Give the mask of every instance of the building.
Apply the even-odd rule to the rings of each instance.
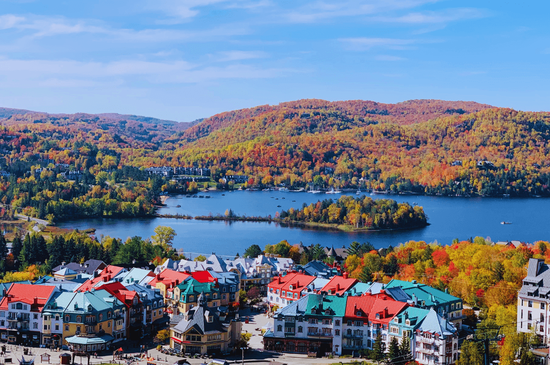
[[[96,271],[101,271],[108,266],[104,262],[100,260],[90,259],[81,264],[82,263],[76,263],[72,262],[67,264],[64,262],[60,265],[59,265],[52,269],[54,273],[66,268],[71,270],[79,274],[85,274],[93,276]]]
[[[11,285],[0,303],[0,339],[9,343],[37,346],[42,343],[42,330],[44,325],[42,316],[42,312],[46,304],[58,289],[56,287],[42,286],[36,286],[29,284],[16,284]]]
[[[74,294],[67,303],[63,303],[64,308],[63,315],[63,340],[75,351],[92,352],[104,350],[108,350],[113,343],[126,339],[126,305],[105,289],[97,290],[93,289],[89,291],[72,293]],[[54,307],[57,303],[51,303]]]
[[[217,281],[201,283],[193,278],[189,278],[174,288],[173,292],[174,298],[172,299],[177,300],[178,304],[173,314],[182,314],[187,312],[194,306],[198,306],[200,298],[203,298],[208,307],[215,308],[219,307],[221,302],[219,289]]]
[[[341,295],[348,291],[359,282],[357,279],[352,278],[348,278],[347,273],[344,273],[344,276],[333,276],[330,280],[321,290],[322,292],[326,292],[329,294],[336,294]]]
[[[376,295],[369,294],[355,297],[351,296],[347,297],[346,310],[343,329],[342,353],[347,354],[356,353],[362,349],[372,349],[377,337],[380,335],[384,344],[389,344],[389,322],[409,304],[396,301],[385,293],[381,293]]]
[[[323,355],[330,353],[341,354],[342,324],[346,309],[346,297],[330,296],[322,294],[309,294],[279,310],[275,313],[273,330],[267,332],[264,336],[264,349],[272,351],[283,352],[312,353]]]
[[[233,321],[228,324],[222,323],[214,308],[209,307],[205,296],[200,293],[197,303],[197,305],[188,310],[184,315],[181,321],[171,328],[170,346],[180,352],[194,354],[220,354],[228,351],[230,344],[234,343],[240,336],[242,323]]]
[[[527,276],[523,279],[522,286],[518,294],[517,317],[517,332],[530,332],[534,331],[543,341],[543,343],[548,343],[550,338],[549,311],[548,307],[550,303],[550,273],[549,266],[545,263],[543,259],[538,259],[530,258],[528,265]]]
[[[278,310],[274,316],[273,329],[264,334],[264,349],[280,352],[313,353],[320,356],[329,353],[337,355],[351,354],[356,355],[362,351],[373,349],[375,342],[379,337],[387,352],[391,341],[395,337],[400,343],[408,337],[414,359],[421,364],[453,364],[458,356],[458,331],[451,322],[439,315],[433,308],[427,309],[413,307],[408,303],[397,301],[385,292],[357,296],[339,295],[328,295],[324,294],[310,294]]]
[[[413,357],[418,363],[427,365],[436,364],[454,364],[458,359],[458,332],[451,322],[443,319],[432,307],[429,312],[416,330],[412,341],[413,345]]]
[[[88,291],[91,289],[113,281],[119,281],[116,279],[120,279],[128,273],[128,270],[122,267],[111,265],[109,265],[99,272],[95,271],[93,278],[88,280],[81,285],[78,289],[78,291]]]
[[[411,303],[416,307],[427,309],[433,308],[439,315],[449,320],[459,329],[461,328],[462,320],[464,317],[462,313],[463,307],[463,303],[462,299],[451,295],[446,291],[445,292],[417,282],[414,280],[410,282],[392,279],[389,283],[383,286],[383,290],[386,290],[388,294],[395,293],[396,297],[394,299]]]
[[[239,274],[231,271],[223,273],[218,273],[210,271],[196,271],[191,274],[194,279],[201,283],[217,283],[220,295],[220,305],[229,307],[231,306],[235,307],[239,305],[239,299],[240,283]]]
[[[164,269],[164,270],[156,274],[154,279],[149,282],[150,287],[158,289],[163,297],[165,302],[165,309],[166,313],[172,315],[178,306],[179,300],[173,293],[175,287],[190,277],[190,275],[186,273],[183,273],[169,269]]]
[[[143,334],[148,335],[153,333],[169,322],[169,317],[164,312],[164,299],[159,289],[153,289],[136,284],[134,284],[125,286],[127,290],[135,291],[139,296],[142,303],[144,311],[142,320],[143,326]]]
[[[277,306],[281,307],[296,301],[306,294],[308,286],[316,279],[315,277],[296,272],[292,272],[285,275],[277,276],[273,280],[268,286],[268,303],[272,306]]]

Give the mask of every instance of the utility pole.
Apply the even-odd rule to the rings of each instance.
[[[490,357],[489,348],[490,342],[495,342],[499,340],[501,336],[499,334],[502,327],[500,326],[493,327],[485,327],[481,329],[476,329],[474,337],[472,340],[476,342],[483,342],[484,348],[484,365],[490,365]]]

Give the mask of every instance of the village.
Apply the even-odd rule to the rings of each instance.
[[[213,253],[203,261],[167,259],[154,269],[107,265],[98,259],[79,263],[63,263],[54,269],[52,274],[31,282],[0,283],[0,337],[3,363],[34,361],[39,353],[43,362],[62,363],[95,363],[116,361],[158,363],[222,363],[229,362],[332,363],[337,359],[364,358],[379,353],[382,359],[398,349],[398,355],[392,363],[453,364],[458,361],[461,343],[474,334],[469,325],[463,324],[463,300],[443,291],[415,281],[365,282],[349,277],[340,264],[346,255],[346,249],[325,248],[327,255],[335,260],[330,265],[320,261],[311,261],[304,265],[295,264],[292,259],[263,253],[255,258],[224,259]],[[536,331],[546,343],[550,330],[545,319],[548,315],[548,266],[540,259],[531,259],[518,299],[518,332]],[[541,359],[547,359],[547,349],[533,351]],[[514,242],[499,242],[500,245],[514,245]]]

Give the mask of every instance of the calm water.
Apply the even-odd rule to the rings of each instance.
[[[173,247],[182,248],[188,254],[214,252],[221,255],[242,254],[246,248],[253,244],[263,245],[273,244],[285,239],[292,244],[302,242],[306,245],[319,243],[325,246],[341,247],[349,245],[352,241],[369,242],[378,248],[397,245],[410,240],[420,240],[450,244],[454,238],[465,239],[477,236],[490,237],[493,241],[518,240],[529,242],[540,240],[550,240],[549,228],[550,218],[549,200],[541,198],[519,199],[493,198],[459,198],[412,196],[376,195],[371,198],[389,198],[402,202],[416,203],[424,207],[430,226],[421,229],[387,232],[345,233],[282,227],[273,223],[233,222],[234,223],[156,218],[150,219],[126,219],[122,220],[98,219],[65,222],[59,226],[65,228],[97,228],[96,235],[124,238],[132,236],[150,237],[158,225],[170,226],[178,232]],[[339,194],[334,195],[281,192],[258,192],[236,191],[203,193],[199,195],[210,195],[211,199],[176,196],[167,200],[167,206],[158,210],[159,214],[217,215],[231,209],[238,215],[260,216],[273,215],[282,209],[299,208],[304,204],[328,198],[339,198]],[[501,225],[502,221],[513,222],[508,225]]]

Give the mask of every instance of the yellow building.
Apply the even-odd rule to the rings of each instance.
[[[233,321],[227,324],[221,322],[214,309],[208,307],[206,297],[200,293],[198,301],[198,306],[193,307],[184,314],[184,318],[177,324],[171,328],[170,346],[178,351],[183,353],[200,354],[220,354],[228,351],[230,344],[233,344],[240,336],[242,323]]]

